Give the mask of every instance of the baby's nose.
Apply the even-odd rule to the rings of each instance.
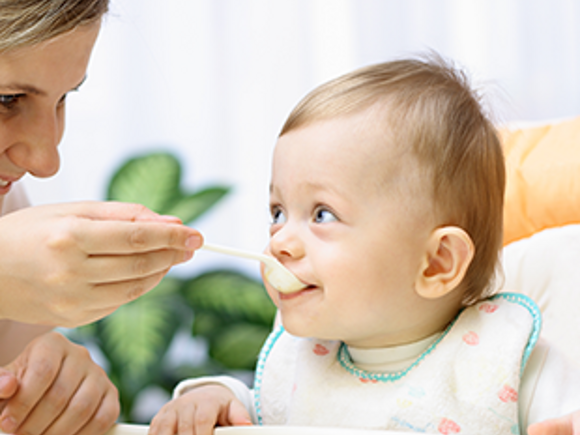
[[[270,243],[270,250],[273,255],[280,260],[285,259],[294,259],[301,258],[304,254],[304,245],[297,232],[289,225],[287,224],[271,236]]]

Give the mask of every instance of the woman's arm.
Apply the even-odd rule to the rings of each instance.
[[[17,357],[24,349],[31,340],[49,331],[51,327],[43,325],[33,325],[7,320],[0,320],[0,367],[6,365]]]

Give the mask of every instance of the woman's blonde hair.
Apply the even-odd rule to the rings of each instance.
[[[98,21],[108,10],[109,0],[0,0],[0,52],[32,45],[49,40],[59,35],[72,30],[76,27]]]
[[[484,112],[479,97],[471,88],[465,74],[434,53],[423,58],[399,60],[365,67],[331,81],[317,88],[304,98],[291,113],[282,129],[280,136],[316,121],[347,115],[369,108],[377,103],[384,104],[387,109],[384,123],[390,134],[386,136],[394,140],[398,146],[408,147],[429,174],[433,200],[442,226],[451,225],[463,228],[473,240],[476,252],[462,284],[464,305],[471,304],[488,295],[492,288],[492,283],[502,243],[505,178],[504,156],[495,128]]]

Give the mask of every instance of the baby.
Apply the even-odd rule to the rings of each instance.
[[[264,345],[257,367],[253,391],[235,379],[223,377],[186,380],[177,387],[174,400],[166,404],[151,424],[151,435],[211,434],[214,426],[248,424],[346,427],[451,434],[520,434],[533,424],[528,433],[571,433],[580,430],[579,414],[570,414],[580,408],[580,375],[569,369],[555,350],[538,338],[541,322],[539,308],[526,296],[510,293],[491,294],[502,241],[502,212],[505,180],[504,159],[496,132],[463,74],[433,54],[429,58],[400,60],[362,68],[314,89],[292,112],[282,130],[274,152],[270,198],[272,220],[269,252],[297,275],[306,286],[302,291],[282,295],[266,282],[267,291],[278,308],[281,321]]]

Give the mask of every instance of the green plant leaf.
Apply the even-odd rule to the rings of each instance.
[[[263,325],[269,328],[272,326],[275,313],[275,307],[268,296],[262,283],[243,274],[230,270],[217,270],[202,274],[186,282],[182,290],[185,298],[196,313],[203,311],[218,313],[230,322],[243,320]]]
[[[190,195],[181,197],[175,199],[172,204],[168,205],[164,211],[165,214],[179,217],[186,225],[196,219],[212,207],[224,197],[228,193],[230,189],[224,186],[214,186],[196,192]]]
[[[165,152],[159,152],[136,157],[130,159],[116,171],[109,185],[107,199],[124,202],[139,203],[158,213],[163,214],[177,216],[186,224],[191,222],[207,211],[223,198],[229,192],[229,188],[225,186],[212,186],[193,193],[185,192],[180,188],[181,178],[181,166],[179,160],[172,154]]]
[[[253,369],[256,363],[259,352],[270,331],[267,326],[248,323],[239,323],[229,325],[221,330],[221,333],[214,338],[210,343],[210,356],[224,366],[230,369],[244,369],[249,370]]]
[[[200,310],[194,314],[192,330],[192,335],[204,337],[210,339],[227,323],[224,318],[217,313],[208,311],[202,311]]]
[[[139,203],[158,213],[165,214],[165,208],[180,196],[179,186],[181,175],[181,166],[176,157],[169,153],[159,152],[136,157],[129,160],[116,171],[109,185],[107,199],[117,201]]]
[[[120,307],[117,311],[100,321],[101,329],[100,337],[102,348],[118,377],[129,381],[142,379],[137,383],[144,384],[149,379],[152,368],[160,365],[161,359],[168,347],[179,323],[179,313],[177,309],[181,300],[178,290],[181,284],[179,280],[166,277],[154,290],[132,302]]]

